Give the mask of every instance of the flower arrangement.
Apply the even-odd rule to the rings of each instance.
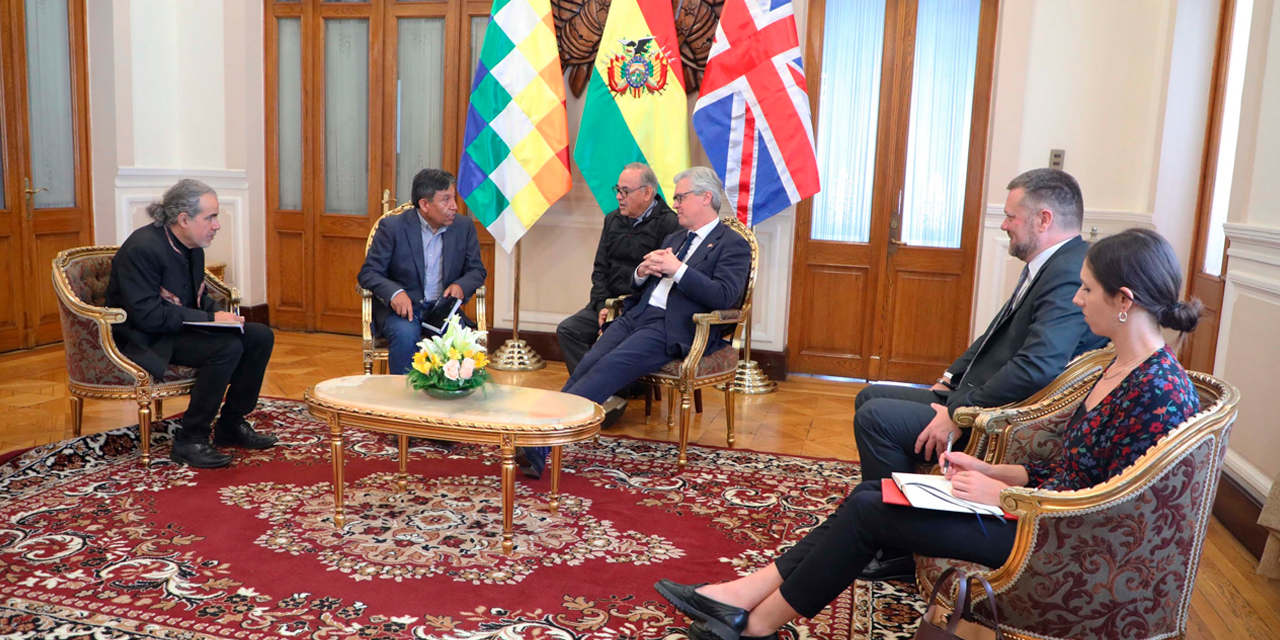
[[[446,396],[460,397],[483,385],[489,378],[486,368],[488,361],[485,351],[479,342],[484,333],[461,326],[458,315],[449,317],[444,335],[425,339],[418,343],[419,350],[414,356],[411,370],[407,374],[408,383],[415,389],[423,390],[432,395],[442,395],[431,392],[438,389]]]

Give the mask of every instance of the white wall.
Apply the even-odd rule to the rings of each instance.
[[[244,305],[266,303],[263,186],[262,4],[248,0],[94,0],[89,7],[91,133],[94,152],[93,181],[97,242],[118,245],[136,228],[148,223],[144,207],[179,179],[189,177],[205,181],[219,193],[223,229],[206,254],[208,263],[225,262],[229,282],[241,290]]]

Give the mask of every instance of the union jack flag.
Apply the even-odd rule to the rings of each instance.
[[[753,226],[793,204],[820,191],[820,185],[809,104],[796,25],[791,0],[726,0],[706,67],[700,94],[693,115],[693,125],[715,170],[724,181],[727,199],[744,225]]]

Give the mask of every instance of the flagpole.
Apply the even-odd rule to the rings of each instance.
[[[777,390],[777,383],[769,378],[768,376],[751,357],[752,312],[749,308],[744,321],[745,326],[743,342],[744,357],[739,361],[732,383],[732,390],[736,393],[747,395],[758,395],[771,393]],[[717,388],[723,389],[725,385],[717,385]]]
[[[488,366],[494,369],[504,371],[531,371],[543,369],[546,365],[545,361],[523,341],[519,339],[519,317],[521,286],[521,241],[517,240],[514,252],[514,300],[512,338],[506,341],[494,354]]]

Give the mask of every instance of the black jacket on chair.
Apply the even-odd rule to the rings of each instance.
[[[696,329],[692,316],[697,313],[738,308],[750,275],[751,263],[751,247],[747,240],[723,224],[717,224],[684,263],[688,267],[678,283],[671,287],[666,302],[665,327],[668,353],[676,357],[684,357],[691,349]],[[624,299],[624,314],[641,305],[647,305],[654,289],[663,278],[650,276],[632,289],[636,294]],[[735,325],[713,326],[705,354],[709,354],[729,344],[723,337],[734,329]],[[682,229],[666,238],[661,247],[677,251],[683,243],[687,232]]]
[[[632,275],[646,254],[661,247],[664,238],[681,229],[676,215],[660,196],[655,196],[653,207],[648,216],[638,224],[615,210],[606,216],[595,257],[591,280],[590,306],[597,313],[603,309],[607,300],[632,293]]]
[[[1045,387],[1061,373],[1071,359],[1087,351],[1105,346],[1107,342],[1090,331],[1081,312],[1072,301],[1081,284],[1080,273],[1089,244],[1077,235],[1057,250],[1038,271],[1029,288],[1016,307],[999,322],[995,322],[948,368],[955,391],[948,396],[947,405],[952,412],[960,406],[994,407],[1026,399]]]
[[[154,380],[159,381],[168,367],[177,335],[183,331],[183,322],[213,321],[215,312],[224,309],[206,290],[204,275],[205,256],[203,248],[187,249],[164,227],[148,225],[134,231],[117,252],[112,261],[112,271],[106,294],[106,305],[124,309],[128,315],[124,323],[113,325],[113,335],[125,356],[149,372]]]

